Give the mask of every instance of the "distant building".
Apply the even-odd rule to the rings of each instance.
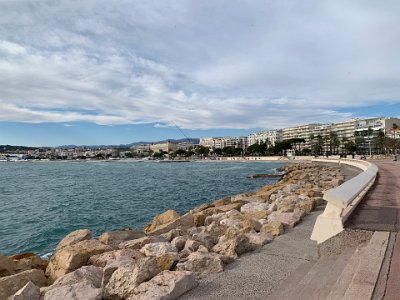
[[[143,144],[141,145],[136,145],[131,147],[130,149],[134,154],[146,156],[150,154],[150,145],[148,144]]]
[[[176,151],[178,148],[178,144],[170,142],[164,142],[166,143],[162,143],[150,145],[150,150],[154,152],[160,152],[162,151],[167,152],[167,153]]]
[[[263,131],[256,133],[251,134],[247,136],[247,145],[250,146],[255,144],[259,144],[264,143],[268,145],[268,147],[273,146],[282,139],[282,130],[265,130],[267,131]]]

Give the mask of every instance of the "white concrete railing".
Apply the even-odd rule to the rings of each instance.
[[[336,235],[345,229],[343,225],[347,219],[373,184],[378,173],[378,169],[376,165],[366,161],[347,159],[314,159],[313,162],[323,162],[345,164],[360,168],[363,172],[339,186],[328,191],[324,194],[323,198],[327,203],[325,210],[317,219],[312,232],[311,239],[316,241],[319,244]]]

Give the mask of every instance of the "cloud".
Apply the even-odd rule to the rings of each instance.
[[[0,6],[0,121],[33,122],[91,122],[104,125],[154,123],[158,126],[177,126],[190,129],[229,128],[244,129],[260,127],[275,128],[301,123],[334,121],[351,117],[350,108],[383,103],[400,104],[400,38],[400,24],[396,12],[400,5],[396,1],[385,5],[370,1],[301,2],[285,1],[208,2],[180,1],[145,2],[141,1],[58,1],[37,1],[4,1]]]

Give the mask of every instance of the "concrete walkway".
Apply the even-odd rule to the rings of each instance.
[[[300,224],[290,230],[286,231],[284,235],[278,237],[271,243],[266,245],[258,251],[252,252],[244,255],[234,262],[226,266],[226,270],[221,273],[212,275],[201,281],[199,286],[178,299],[195,299],[214,300],[229,299],[233,300],[246,299],[268,299],[272,291],[297,268],[303,265],[312,264],[318,259],[317,248],[317,244],[309,238],[317,216],[323,211],[324,207],[321,207],[305,217]]]
[[[351,216],[346,224],[345,228],[379,231],[394,231],[396,232],[400,230],[400,162],[395,162],[388,160],[383,161],[371,161],[378,166],[379,171],[377,181],[372,189],[364,198],[355,211]]]

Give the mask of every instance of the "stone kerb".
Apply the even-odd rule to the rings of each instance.
[[[364,171],[350,180],[337,187],[326,192],[323,198],[327,203],[325,210],[317,219],[310,239],[317,241],[318,245],[344,230],[343,224],[347,219],[373,184],[375,180],[378,170],[377,166],[368,162],[359,160],[341,159],[314,159],[313,162],[325,162],[352,165]]]

